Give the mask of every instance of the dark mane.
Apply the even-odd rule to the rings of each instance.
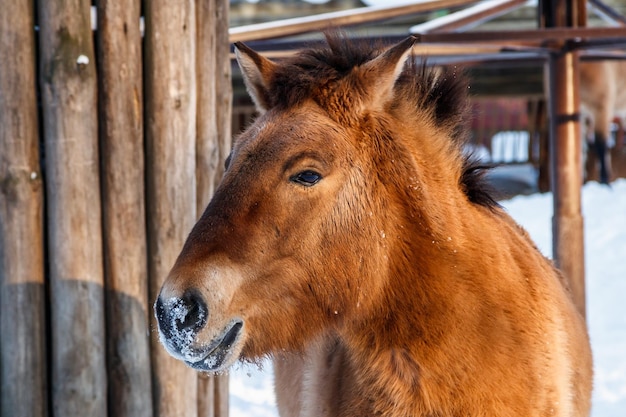
[[[427,67],[425,59],[420,60],[412,59],[407,62],[406,67],[396,84],[396,89],[404,94],[406,98],[415,102],[417,109],[428,112],[432,111],[435,123],[447,129],[450,133],[450,137],[454,142],[462,156],[462,167],[459,184],[469,200],[473,203],[490,208],[500,207],[495,198],[496,192],[486,179],[486,173],[494,167],[481,163],[473,154],[463,150],[468,142],[469,132],[467,122],[471,116],[467,104],[468,92],[468,81],[463,71],[451,66],[446,66],[435,69]]]
[[[471,155],[466,155],[464,158],[463,170],[460,179],[460,184],[469,201],[476,204],[490,208],[496,208],[501,207],[496,200],[497,193],[493,186],[485,179],[486,175],[494,166],[482,164]]]
[[[348,39],[347,35],[339,32],[326,32],[327,47],[318,47],[300,51],[294,56],[282,61],[280,66],[275,72],[270,89],[272,94],[269,98],[272,107],[288,108],[296,105],[311,95],[316,87],[325,85],[342,78],[354,68],[374,58],[377,54],[377,49],[363,41],[359,42]]]
[[[327,46],[303,50],[282,62],[275,72],[269,90],[272,94],[269,98],[272,107],[287,108],[292,107],[313,95],[316,89],[343,78],[354,68],[364,64],[377,56],[382,47],[373,45],[363,40],[359,41],[350,40],[347,35],[341,32],[330,31],[325,33]],[[470,115],[467,106],[467,80],[463,72],[454,67],[431,68],[426,66],[426,60],[409,59],[395,86],[398,98],[415,103],[416,111],[431,113],[436,124],[449,132],[461,153],[468,137],[467,121]],[[476,164],[471,156],[463,156],[463,167],[459,182],[471,202],[488,207],[498,206],[490,188],[484,178],[484,174],[488,168],[484,165]]]

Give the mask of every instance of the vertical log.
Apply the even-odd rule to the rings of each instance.
[[[220,158],[223,162],[229,155],[231,148],[232,102],[233,98],[231,75],[230,44],[228,31],[229,17],[229,0],[215,0],[216,4],[216,81],[216,118],[218,135],[218,139],[220,146]],[[221,177],[223,170],[223,164],[218,164],[219,171],[217,177],[218,182]]]
[[[196,12],[197,34],[196,48],[197,106],[196,174],[197,188],[197,200],[196,213],[199,217],[209,202],[213,194],[219,178],[221,158],[217,127],[216,100],[216,1],[196,0]],[[198,374],[198,417],[214,417],[214,383],[215,377],[207,374]]]
[[[218,131],[217,126],[216,98],[217,80],[216,73],[217,69],[216,64],[217,59],[216,42],[216,16],[217,3],[222,0],[211,1],[201,0],[196,0],[197,41],[196,46],[197,61],[196,65],[197,85],[197,121],[196,164],[197,194],[197,213],[199,217],[206,207],[212,196],[221,174],[220,164],[222,164]]]
[[[149,0],[144,3],[146,24],[145,41],[145,68],[147,180],[148,243],[149,259],[150,299],[155,300],[162,284],[196,219],[196,183],[195,179],[196,113],[195,45],[196,29],[194,0],[175,2],[164,0]],[[197,417],[197,373],[181,362],[172,358],[159,343],[154,332],[152,339],[152,358],[154,405],[156,416],[174,416]]]
[[[216,6],[215,28],[216,40],[216,118],[220,156],[220,161],[224,161],[229,155],[231,148],[232,83],[231,75],[230,45],[228,32],[229,18],[229,0],[215,0]],[[228,417],[229,411],[229,381],[228,374],[215,376],[215,392],[214,397],[216,417]],[[224,166],[220,162],[216,177],[217,181],[221,178]]]
[[[199,374],[198,379],[198,417],[215,417],[215,409],[214,411],[215,397],[214,393],[215,387],[215,376],[207,374]]]
[[[198,100],[197,141],[198,215],[200,215],[210,200],[216,187],[219,183],[224,170],[224,162],[230,152],[231,146],[231,118],[232,96],[230,46],[228,35],[228,12],[229,4],[227,0],[217,0],[211,1],[197,0],[197,24],[198,28],[197,59]]]
[[[39,162],[37,106],[35,69],[34,4],[28,0],[1,0],[0,5],[0,62],[3,66],[0,74],[0,176],[0,417],[21,416],[46,417],[47,391],[45,328],[43,238],[43,188]]]
[[[46,177],[51,316],[52,349],[51,378],[52,413],[56,416],[106,416],[106,382],[103,292],[103,271],[99,172],[98,173],[96,75],[92,32],[90,18],[90,2],[75,0],[49,0],[38,3],[40,28],[40,83],[42,95]]]
[[[585,315],[584,240],[583,231],[583,220],[581,206],[581,188],[582,184],[580,112],[578,56],[575,51],[568,50],[567,45],[558,45],[562,50],[550,56],[548,71],[550,110],[550,130],[551,184],[553,191],[553,256],[556,263],[570,283],[575,304],[583,316]],[[541,0],[539,9],[542,14],[540,21],[545,27],[574,27],[585,26],[585,0]]]
[[[215,377],[215,391],[214,395],[215,417],[228,417],[229,413],[229,382],[228,375],[224,374]]]
[[[98,5],[98,48],[100,115],[100,147],[102,156],[103,236],[105,263],[108,391],[108,409],[110,415],[118,417],[148,417],[153,415],[151,389],[147,252],[145,218],[143,105],[140,18],[140,2],[132,0],[99,0]]]
[[[196,158],[197,196],[197,215],[203,212],[220,180],[224,169],[224,162],[230,151],[231,145],[231,112],[232,92],[230,72],[230,46],[228,38],[228,12],[229,4],[227,0],[218,0],[212,1],[196,0],[197,24],[197,63],[198,101]],[[201,376],[198,381],[199,393],[199,417],[228,417],[228,388],[229,380],[227,375],[214,377]]]
[[[231,145],[231,113],[232,91],[230,73],[230,46],[228,38],[228,0],[208,1],[196,0],[197,26],[197,64],[198,100],[196,157],[197,199],[197,215],[203,212],[220,181],[224,168],[224,162],[230,151]],[[198,415],[202,417],[228,417],[228,388],[229,380],[227,375],[212,377],[201,375],[198,381]]]
[[[578,78],[578,53],[570,51],[550,58],[550,81],[552,88],[551,98],[553,119],[550,146],[554,217],[553,215],[553,258],[570,283],[574,300],[581,314],[585,315],[584,245],[582,208],[581,203],[582,169],[581,146],[582,142],[578,117],[579,113]]]

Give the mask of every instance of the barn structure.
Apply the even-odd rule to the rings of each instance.
[[[224,417],[228,415],[228,378],[199,375],[172,358],[160,347],[154,331],[152,302],[193,223],[206,205],[221,174],[223,160],[229,152],[231,135],[250,115],[237,81],[231,88],[232,58],[229,43],[240,39],[276,58],[315,38],[312,34],[332,25],[349,27],[354,36],[376,37],[390,41],[414,33],[421,37],[415,53],[428,53],[433,64],[464,65],[469,70],[476,96],[499,96],[547,99],[551,142],[552,183],[555,197],[554,256],[573,284],[580,309],[584,311],[582,220],[580,209],[580,138],[576,76],[580,51],[622,47],[626,41],[625,21],[614,9],[597,0],[590,1],[589,18],[585,0],[544,0],[531,7],[521,0],[468,1],[464,0],[418,1],[400,6],[368,6],[357,0],[334,0],[317,6],[296,1],[250,3],[221,0],[147,0],[142,3],[130,0],[82,2],[77,0],[0,0],[0,239],[0,416],[147,416]],[[509,114],[518,113],[520,126],[528,120],[524,102],[508,99]],[[515,16],[520,24],[514,32],[497,16]],[[489,107],[477,99],[480,113]],[[276,22],[276,12],[289,14]]]

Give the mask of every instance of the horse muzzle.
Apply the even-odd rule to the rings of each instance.
[[[181,360],[194,369],[209,372],[218,372],[224,369],[234,361],[238,352],[235,348],[240,340],[243,326],[243,321],[239,319],[233,319],[206,344],[199,341],[199,335],[206,325],[209,315],[208,307],[199,293],[189,290],[180,297],[164,298],[162,293],[157,299],[154,306],[155,315],[157,320],[160,340],[168,352],[174,357]]]

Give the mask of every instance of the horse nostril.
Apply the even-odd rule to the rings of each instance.
[[[208,310],[206,304],[198,293],[194,291],[187,291],[181,298],[175,297],[164,300],[159,296],[155,305],[155,313],[161,333],[168,339],[176,335],[190,331],[195,333],[204,326],[207,320]]]
[[[207,306],[197,292],[186,292],[180,300],[181,302],[179,307],[179,316],[175,320],[176,327],[180,331],[191,329],[195,332],[203,327],[207,320]]]

